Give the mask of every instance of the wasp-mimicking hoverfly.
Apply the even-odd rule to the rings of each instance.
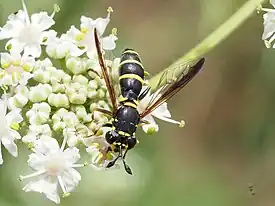
[[[105,65],[100,43],[96,29],[94,29],[94,36],[99,62],[106,85],[112,104],[113,110],[109,111],[98,108],[96,110],[112,117],[111,123],[105,124],[104,126],[112,127],[111,131],[107,132],[105,136],[106,141],[110,144],[108,151],[112,151],[118,154],[116,158],[107,164],[107,168],[112,167],[120,157],[124,165],[125,170],[128,174],[132,174],[130,167],[126,164],[125,159],[127,152],[135,146],[137,142],[135,135],[136,130],[139,125],[148,123],[148,122],[141,120],[181,90],[201,69],[206,59],[202,58],[193,66],[188,68],[189,69],[187,73],[182,74],[182,76],[164,87],[159,93],[157,98],[152,101],[142,113],[138,112],[137,108],[139,101],[143,99],[150,90],[150,87],[141,92],[144,81],[144,69],[139,55],[134,49],[125,49],[120,58],[119,73],[119,80],[121,93],[121,97],[118,105],[114,87],[113,87],[106,65]],[[187,63],[186,65],[180,65],[183,67],[188,67]]]

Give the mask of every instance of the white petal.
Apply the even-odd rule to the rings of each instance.
[[[21,111],[21,109],[17,108],[14,109],[7,114],[6,117],[7,123],[9,124],[13,122],[15,123],[19,123],[24,120],[23,119],[23,118],[20,113]]]
[[[1,53],[1,63],[2,65],[6,64],[10,64],[12,60],[12,56],[8,53]]]
[[[6,103],[5,101],[1,100],[0,101],[0,119],[6,118],[5,117],[7,108]]]
[[[157,132],[158,132],[159,128],[159,127],[156,123],[154,119],[151,115],[148,115],[142,119],[145,120],[149,122],[150,122],[150,124],[146,124],[142,126],[142,128],[144,131],[144,132],[148,133],[148,131],[150,128],[154,128],[154,131]]]
[[[45,164],[46,157],[42,154],[36,153],[32,153],[29,155],[28,164],[32,169],[37,171],[41,171],[45,170],[44,164]]]
[[[171,117],[171,113],[169,111],[167,107],[167,103],[166,102],[164,103],[157,108],[152,112],[152,115],[156,117],[162,116],[167,117]]]
[[[35,143],[36,139],[36,138],[35,134],[29,134],[22,137],[22,142],[27,143]]]
[[[42,179],[37,181],[32,181],[27,184],[23,189],[24,191],[28,192],[32,191],[36,192],[43,193],[45,194],[47,198],[54,202],[58,204],[60,203],[60,198],[58,194],[57,189],[58,184],[56,180],[52,181],[49,181]]]
[[[36,142],[35,149],[39,152],[43,153],[44,154],[52,154],[58,152],[60,149],[59,145],[56,139],[50,137],[44,136],[42,137],[38,140]]]
[[[0,140],[0,165],[4,164],[3,163],[2,152],[2,145]]]
[[[25,27],[25,23],[20,20],[16,19],[17,20],[9,20],[5,26],[4,24],[4,27],[0,29],[0,40],[14,37],[17,37],[22,29]]]
[[[66,43],[66,47],[69,49],[70,53],[71,56],[76,57],[77,57],[83,54],[86,50],[84,49],[79,49],[75,44],[71,43]]]
[[[26,15],[25,11],[21,10],[18,11],[18,12],[10,14],[8,17],[8,18],[10,21],[14,21],[17,20],[22,22],[26,22]]]
[[[2,143],[4,146],[12,156],[17,157],[18,155],[17,146],[14,142],[10,137],[4,137],[6,136],[2,137]],[[18,135],[20,136],[19,133]]]
[[[112,34],[107,37],[102,38],[102,46],[104,50],[111,50],[115,49],[116,45],[115,40],[116,42],[117,38],[115,35]]]
[[[80,26],[83,30],[83,28],[92,30],[95,26],[95,21],[91,18],[85,16],[81,16],[80,20],[81,22]]]
[[[64,155],[67,161],[71,164],[73,164],[77,162],[80,158],[79,149],[75,147],[70,147],[72,148],[66,148],[68,149],[64,150]]]
[[[67,143],[69,147],[73,147],[76,146],[77,142],[78,144],[79,138],[78,139],[77,135],[70,135],[68,138],[68,139]]]
[[[7,51],[7,47],[10,45],[12,45],[10,52],[14,52],[21,53],[23,51],[25,44],[26,43],[18,41],[18,39],[11,39],[6,43],[5,48]]]
[[[23,72],[21,75],[20,81],[20,85],[23,86],[27,85],[29,78],[30,80],[33,76],[34,75],[28,72]]]
[[[95,47],[89,47],[87,52],[87,56],[91,59],[95,58],[96,54],[97,56],[96,49]]]
[[[76,28],[75,26],[71,26],[69,30],[68,30],[66,34],[67,38],[72,38],[70,39],[74,40],[76,36],[81,34],[81,31]]]
[[[24,51],[24,55],[31,55],[32,57],[36,57],[35,58],[40,56],[41,54],[41,46],[38,44],[29,44],[25,46]]]
[[[81,176],[79,172],[72,168],[69,168],[65,171],[64,172],[62,176],[62,180],[64,181],[64,185],[66,189],[67,192],[70,192],[75,189],[75,188],[78,184],[81,179]]]
[[[97,18],[95,21],[95,25],[97,29],[100,36],[102,36],[110,20],[109,16],[105,17],[107,18]]]
[[[35,25],[40,29],[38,30],[42,31],[49,29],[53,24],[54,26],[55,21],[49,16],[48,15],[46,12],[39,12],[41,13],[36,13],[31,16],[31,24]]]

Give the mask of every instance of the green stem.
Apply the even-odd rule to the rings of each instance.
[[[216,46],[226,38],[230,34],[236,29],[249,17],[255,12],[257,7],[266,0],[249,0],[234,14],[225,22],[220,26],[211,34],[207,37],[200,43],[185,55],[176,61],[167,68],[162,71],[153,77],[149,80],[149,84],[153,90],[158,89],[155,87],[162,86],[168,82],[160,80],[164,75],[165,72],[166,79],[176,78],[180,76],[187,68],[180,65],[185,65],[188,61],[197,59],[204,55]],[[195,63],[193,60],[193,63],[189,63],[190,66]]]

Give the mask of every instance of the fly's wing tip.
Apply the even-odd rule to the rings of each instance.
[[[205,59],[203,56],[195,65],[194,67],[200,68],[201,67],[204,65]]]

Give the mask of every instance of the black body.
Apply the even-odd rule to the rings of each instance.
[[[133,148],[136,143],[135,132],[138,125],[140,121],[140,116],[137,110],[137,100],[139,100],[139,96],[142,88],[144,77],[144,72],[139,55],[134,50],[130,49],[126,49],[123,53],[121,57],[119,71],[120,81],[120,85],[122,98],[120,102],[120,106],[116,112],[112,122],[113,127],[112,131],[108,132],[106,135],[106,141],[110,144],[115,146],[115,151],[120,151],[118,150],[124,149],[128,150]]]

